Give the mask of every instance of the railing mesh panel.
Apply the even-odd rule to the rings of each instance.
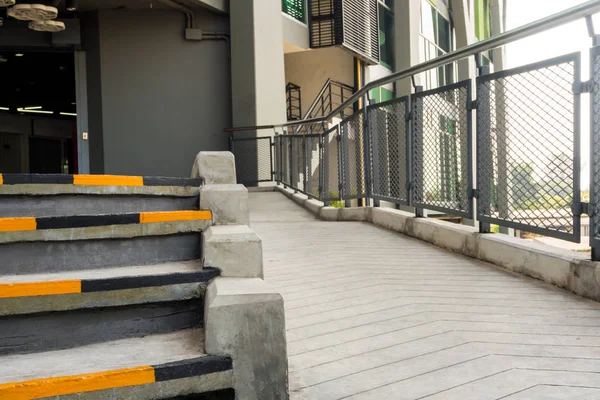
[[[317,198],[319,197],[321,189],[321,154],[322,150],[320,146],[322,136],[315,135],[305,137],[306,147],[306,160],[307,158],[306,173],[307,180],[306,191],[307,195]]]
[[[337,200],[341,199],[340,178],[339,174],[340,168],[340,152],[339,129],[337,125],[323,135],[323,159],[322,163],[323,169],[323,196],[322,200]]]
[[[478,109],[477,116],[478,142],[478,187],[480,191],[478,202],[478,214],[504,224],[508,222],[523,229],[539,233],[549,233],[556,232],[570,235],[575,233],[575,222],[572,208],[575,190],[579,184],[575,182],[576,171],[575,158],[575,99],[573,88],[578,67],[578,55],[571,55],[539,64],[507,71],[479,78],[477,86]]]
[[[407,125],[406,120],[407,98],[403,98],[375,106],[371,106],[368,111],[371,183],[371,193],[373,197],[401,204],[408,204],[407,177]]]
[[[469,190],[469,139],[470,135],[468,109],[470,82],[466,81],[434,90],[415,94],[411,105],[413,121],[412,128],[412,159],[413,201],[416,206],[442,211],[454,215],[468,216],[471,212]]]
[[[341,121],[341,139],[342,157],[343,161],[342,165],[343,195],[343,199],[351,199],[363,197],[365,193],[364,146],[363,117],[363,113],[357,113]]]
[[[592,244],[596,246],[600,244],[600,47],[594,47],[591,52],[592,74],[592,81],[593,85],[592,89],[592,156],[591,162],[592,174],[592,180],[590,183],[590,190],[591,202],[593,207],[592,211],[590,236],[592,240]]]
[[[270,181],[273,179],[272,170],[273,155],[271,149],[272,137],[260,137],[256,138],[232,139],[232,151],[235,157],[237,182],[241,184],[250,184],[259,182]]]

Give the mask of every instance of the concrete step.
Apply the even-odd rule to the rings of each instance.
[[[2,259],[1,274],[13,275],[80,270],[83,266],[87,269],[116,266],[152,264],[169,261],[191,260],[200,258],[200,233],[212,224],[212,213],[208,211],[172,211],[168,212],[149,212],[117,214],[82,215],[58,217],[36,217],[0,218],[0,255]]]
[[[152,211],[198,210],[200,179],[182,178],[97,175],[48,175],[26,174],[0,174],[0,217],[49,216],[66,216],[82,214],[124,213]]]
[[[166,334],[152,335],[141,338],[118,340],[70,349],[23,355],[12,355],[0,357],[0,399],[28,399],[39,398],[82,399],[164,399],[198,393],[210,392],[233,387],[232,363],[229,357],[204,355],[204,333],[202,329],[193,329]]]
[[[0,275],[0,317],[5,316],[52,312],[143,304],[182,301],[203,297],[209,281],[219,275],[219,269],[208,267],[202,268],[200,259],[190,261],[170,262],[151,265],[118,267],[42,274],[16,275]]]
[[[160,267],[141,272],[139,267],[117,269],[74,273],[47,274],[40,280],[25,280],[23,276],[0,277],[0,307],[4,315],[0,320],[0,355],[19,354],[70,348],[107,341],[203,327],[204,295],[208,282],[218,275],[218,270],[209,268],[202,270],[198,269],[199,262],[195,262],[196,269],[189,263],[164,264]]]

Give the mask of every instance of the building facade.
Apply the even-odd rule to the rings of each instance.
[[[29,29],[28,22],[0,12],[0,79],[7,84],[0,98],[0,172],[87,173],[188,176],[190,161],[199,150],[225,150],[230,147],[224,128],[280,123],[289,119],[322,116],[368,82],[502,31],[502,4],[497,0],[456,0],[451,5],[445,0],[94,0],[65,1],[54,0],[43,3],[58,10],[58,20],[65,22],[65,29],[57,32],[40,32]],[[474,60],[421,74],[414,82],[426,90],[475,75]],[[413,84],[407,80],[374,89],[368,94],[371,104],[411,93]],[[481,63],[501,64],[502,54],[487,54]],[[18,0],[17,4],[29,4],[33,1]]]

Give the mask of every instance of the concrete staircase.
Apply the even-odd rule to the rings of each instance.
[[[233,360],[227,355],[206,355],[204,343],[204,300],[208,283],[220,274],[220,269],[202,265],[201,234],[213,224],[212,211],[199,209],[200,179],[157,178],[108,176],[20,175],[0,175],[0,399],[60,398],[67,399],[163,399],[194,395],[198,398],[233,398]]]

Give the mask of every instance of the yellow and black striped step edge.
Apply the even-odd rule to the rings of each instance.
[[[232,370],[232,358],[221,356],[205,356],[196,358],[151,366],[141,366],[68,376],[52,377],[0,384],[0,400],[19,400],[43,398],[78,393],[111,389],[129,386],[136,386],[172,380],[199,376],[217,372]]]
[[[148,276],[131,276],[110,278],[88,279],[59,280],[55,281],[28,282],[0,283],[0,299],[53,295],[75,294],[143,288],[189,283],[206,282],[220,275],[220,269],[212,267],[204,267],[202,270],[190,272],[181,272]]]
[[[168,211],[113,214],[87,215],[48,217],[28,217],[0,218],[0,232],[32,231],[38,230],[78,228],[113,225],[136,224],[144,224],[166,222],[198,220],[212,220],[212,214],[210,210],[200,210],[198,211]]]
[[[56,174],[0,174],[0,185],[42,184],[68,184],[84,186],[169,186],[192,187],[198,187],[203,183],[201,178],[158,177],[142,176],[101,175],[94,175],[78,174],[74,175]]]

